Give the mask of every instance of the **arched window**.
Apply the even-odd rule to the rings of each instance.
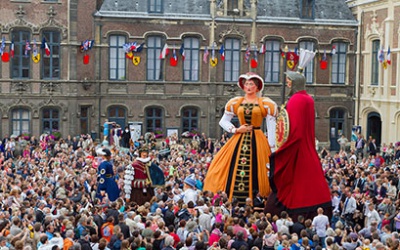
[[[124,107],[118,106],[112,106],[108,108],[108,118],[109,122],[114,122],[119,125],[120,125],[121,128],[123,128],[127,125],[126,118],[126,110]]]
[[[145,115],[146,132],[151,132],[162,131],[164,130],[163,125],[163,119],[164,113],[162,108],[158,107],[147,107],[145,111],[146,117]]]
[[[183,43],[185,55],[185,59],[183,62],[183,75],[184,81],[198,81],[199,79],[199,65],[200,61],[199,56],[199,51],[200,43],[198,38],[190,37],[188,37],[184,39]]]
[[[240,67],[240,40],[238,39],[229,38],[225,40],[225,53],[224,74],[224,81],[229,82],[233,82],[237,81],[239,77]]]
[[[12,125],[11,133],[14,135],[20,135],[23,133],[31,133],[30,124],[30,112],[28,109],[22,108],[16,108],[11,111],[11,127]]]
[[[122,45],[126,43],[126,37],[122,35],[111,35],[109,38],[109,79],[112,80],[125,80],[126,78],[126,63],[125,52]]]
[[[42,133],[49,133],[49,134],[56,131],[60,131],[60,117],[59,110],[54,108],[44,108],[42,111]]]
[[[199,127],[199,112],[197,108],[191,107],[186,107],[182,109],[181,118],[181,126],[182,132],[190,131],[189,132],[195,131],[200,132],[198,131]]]
[[[347,49],[347,43],[341,42],[335,42],[337,43],[333,43],[333,47],[336,49],[336,53],[332,55],[332,75],[331,73],[332,80],[332,84],[345,84],[346,78],[346,69]]]

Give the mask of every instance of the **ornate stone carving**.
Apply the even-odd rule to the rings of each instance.
[[[62,88],[60,83],[46,82],[41,84],[41,93],[46,93],[51,95],[55,93],[60,93],[62,92]]]
[[[223,31],[219,34],[220,40],[219,38],[219,43],[223,43],[224,39],[228,36],[229,37],[236,37],[242,39],[243,43],[243,45],[247,45],[248,44],[247,39],[247,37],[245,33],[239,30],[235,24],[234,22],[229,29]]]
[[[26,92],[30,92],[31,88],[30,90],[31,85],[29,83],[25,82],[12,82],[11,87],[11,92],[16,92],[22,94],[20,93]]]
[[[146,91],[145,89],[146,94],[164,94],[164,87],[165,89],[164,85],[158,84],[147,84],[146,87]]]
[[[200,92],[200,86],[196,85],[192,85],[188,84],[189,85],[184,84],[186,85],[182,85],[182,95],[198,95],[202,94]]]

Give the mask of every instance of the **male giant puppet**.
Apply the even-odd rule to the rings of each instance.
[[[288,71],[286,75],[287,86],[290,90],[289,99],[285,107],[281,111],[277,119],[277,139],[276,143],[277,149],[270,157],[271,168],[269,177],[271,186],[273,192],[268,198],[265,211],[270,213],[279,215],[281,211],[285,210],[295,219],[300,215],[304,215],[309,218],[315,215],[318,207],[324,207],[328,212],[331,208],[331,199],[329,187],[325,179],[319,158],[315,149],[315,118],[314,101],[312,97],[308,95],[305,89],[305,76],[300,72],[293,72]],[[300,70],[314,57],[315,53],[301,50],[299,68]]]

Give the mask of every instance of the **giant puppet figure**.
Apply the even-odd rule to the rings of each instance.
[[[263,197],[267,197],[271,191],[268,179],[269,155],[275,146],[275,119],[277,112],[276,103],[269,98],[260,96],[264,86],[263,78],[254,73],[250,72],[239,76],[238,85],[244,92],[244,96],[236,97],[229,100],[225,107],[225,112],[219,123],[222,128],[233,135],[215,156],[208,170],[205,181],[204,190],[215,192],[224,191],[230,200],[235,199],[243,206],[247,197],[253,198],[254,191],[257,190]],[[268,134],[271,136],[266,137],[261,128],[265,118],[267,121]],[[237,117],[240,124],[237,128],[231,121],[233,117]]]
[[[305,65],[314,58],[315,53],[302,49],[300,53],[299,72],[290,71],[286,73],[287,86],[290,90],[289,95],[289,99],[286,104],[281,110],[277,118],[277,125],[276,143],[277,149],[270,157],[270,182],[273,192],[268,198],[265,211],[275,215],[280,215],[281,211],[286,210],[294,219],[299,215],[304,215],[309,218],[315,215],[318,207],[325,207],[328,212],[331,208],[331,198],[329,188],[324,176],[319,157],[315,148],[315,118],[314,99],[305,91],[305,84],[306,80],[304,76],[301,72]]]
[[[127,166],[125,171],[124,180],[124,185],[125,197],[127,201],[131,201],[135,202],[140,205],[142,205],[146,202],[150,201],[154,194],[154,188],[158,187],[162,187],[165,185],[165,181],[164,174],[161,168],[152,161],[151,157],[149,157],[147,149],[143,148],[139,150],[139,156],[132,164]]]

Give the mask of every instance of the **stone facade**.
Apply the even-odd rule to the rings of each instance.
[[[376,139],[379,144],[395,142],[400,141],[400,90],[399,86],[400,69],[397,61],[399,54],[400,14],[400,1],[376,1],[354,0],[347,3],[359,21],[360,25],[358,31],[357,65],[356,72],[355,124],[362,127],[362,134],[367,138],[372,137]],[[390,46],[390,54],[391,64],[385,69],[377,57],[383,51],[383,63],[387,58],[387,54]]]
[[[354,90],[356,63],[356,36],[357,24],[345,1],[294,1],[240,0],[236,1],[218,0],[169,1],[157,0],[148,1],[112,0],[97,1],[83,0],[56,1],[33,0],[8,0],[2,2],[0,19],[2,36],[6,39],[6,51],[11,43],[11,34],[20,30],[29,30],[31,40],[36,39],[40,47],[43,32],[50,30],[60,32],[60,56],[59,77],[43,78],[43,64],[30,62],[29,77],[14,77],[11,68],[11,62],[2,62],[0,69],[2,85],[0,93],[1,129],[2,136],[26,130],[36,135],[46,131],[49,122],[60,130],[63,135],[71,134],[92,133],[99,138],[105,119],[116,121],[122,125],[132,122],[142,123],[142,133],[160,126],[164,133],[169,129],[177,129],[181,133],[189,127],[202,131],[211,137],[218,138],[222,131],[218,124],[225,104],[230,98],[242,94],[236,83],[236,75],[253,70],[265,78],[264,94],[281,104],[282,100],[285,64],[286,60],[280,56],[272,68],[278,76],[273,80],[268,80],[266,67],[272,63],[264,57],[269,53],[257,55],[258,66],[254,68],[245,59],[246,49],[250,48],[250,61],[262,45],[270,41],[279,43],[278,49],[293,51],[303,44],[311,44],[318,53],[308,74],[311,80],[306,89],[316,100],[316,135],[322,146],[335,141],[340,133],[350,135],[354,119]],[[193,59],[188,67],[198,71],[198,79],[192,80],[184,73],[185,66],[178,49],[186,38],[192,38],[199,46],[195,48],[197,61]],[[116,57],[112,51],[113,39],[122,39],[124,43],[144,44],[143,51],[133,54],[141,59],[137,66],[120,54]],[[149,54],[150,39],[159,37],[162,45],[168,43],[170,54],[158,64],[161,69],[155,80],[149,69],[157,60]],[[342,58],[341,74],[335,73],[332,59],[336,56],[331,54],[335,44],[345,44],[345,51]],[[80,44],[87,39],[94,40],[94,46],[86,52],[81,52]],[[214,43],[218,64],[214,67],[210,65],[211,50]],[[170,59],[174,46],[178,57],[177,67],[170,66]],[[320,69],[319,62],[325,51],[328,64],[327,70]],[[219,51],[222,44],[226,49],[226,60],[222,62]],[[237,43],[240,47],[229,50],[228,42]],[[202,62],[206,47],[209,52],[207,63]],[[88,64],[82,63],[85,53],[90,57]],[[333,78],[340,75],[343,79],[337,84]],[[114,78],[113,68],[118,70],[118,78]],[[48,110],[57,117],[48,117]],[[185,48],[185,52],[190,54],[190,48]],[[230,62],[234,67],[229,68]]]

